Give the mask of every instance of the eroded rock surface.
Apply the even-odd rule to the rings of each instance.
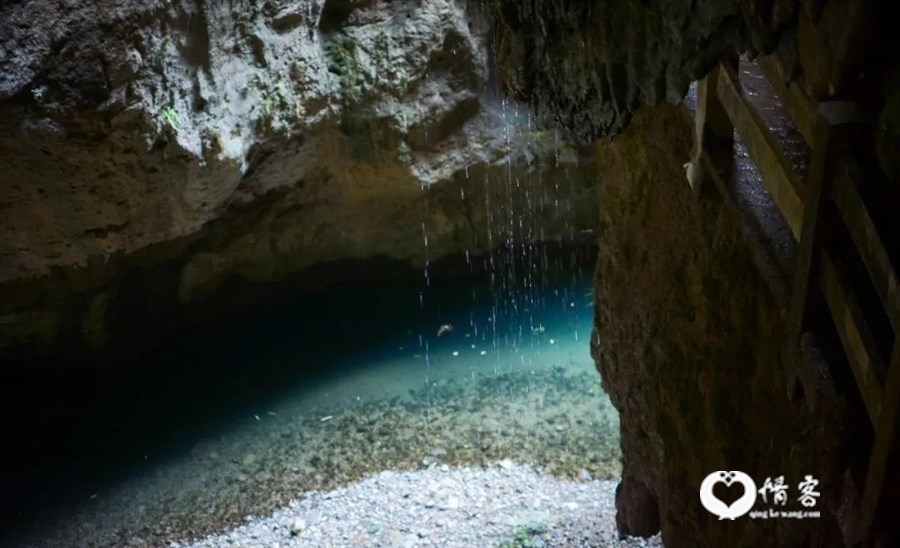
[[[897,59],[890,41],[889,17],[876,3],[817,0],[669,0],[650,2],[639,0],[564,2],[553,0],[524,0],[496,3],[500,75],[506,92],[557,118],[562,125],[585,140],[614,135],[624,129],[632,113],[642,105],[681,101],[692,81],[700,79],[729,51],[753,55],[776,52],[785,64],[788,80],[802,75],[814,97],[825,99],[865,98],[871,108],[881,109],[884,62]],[[882,136],[893,148],[897,138]],[[888,123],[894,132],[897,126],[893,121]],[[886,111],[884,120],[894,116]]]
[[[685,94],[691,81],[702,77],[715,63],[724,50],[736,42],[745,43],[747,34],[739,2],[671,0],[649,3],[638,0],[610,2],[558,2],[550,0],[503,3],[499,11],[502,22],[500,44],[504,81],[510,93],[527,99],[538,108],[551,112],[569,129],[586,140],[617,133],[624,128],[632,113],[638,106],[668,100],[679,101]]]
[[[526,110],[491,93],[487,81],[487,26],[480,14],[453,0],[430,2],[323,1],[215,2],[30,1],[0,7],[0,226],[0,349],[103,348],[115,335],[109,328],[148,308],[148,323],[161,322],[175,310],[212,295],[231,278],[267,284],[314,265],[342,259],[386,256],[419,267],[449,253],[479,253],[502,242],[587,238],[595,217],[590,179],[577,166],[579,153],[539,126]],[[527,219],[521,224],[506,222],[512,214]]]
[[[864,461],[862,418],[847,364],[836,363],[829,367],[822,359],[804,354],[802,367],[789,361],[783,349],[785,319],[748,253],[738,215],[713,191],[696,199],[690,190],[680,159],[690,157],[691,125],[686,108],[665,105],[637,113],[628,129],[608,146],[599,148],[599,172],[611,175],[602,180],[598,270],[595,281],[595,327],[591,349],[607,390],[620,413],[624,479],[617,498],[620,532],[647,535],[660,525],[667,546],[721,546],[734,544],[791,546],[840,544],[842,528],[853,520]],[[789,487],[789,509],[798,510],[797,484],[808,474],[819,480],[821,519],[800,520],[720,520],[701,506],[698,494],[703,478],[717,470],[742,470],[762,485],[765,478],[783,476]],[[800,389],[788,382],[795,371],[802,371]],[[760,501],[756,509],[769,508]]]

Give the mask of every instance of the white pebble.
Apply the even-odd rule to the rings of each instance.
[[[291,534],[294,536],[301,534],[307,527],[306,521],[301,518],[296,518],[293,522],[291,526]]]
[[[304,539],[303,544],[311,546],[348,546],[364,538],[372,539],[380,535],[391,546],[419,546],[427,535],[438,546],[462,545],[457,542],[462,535],[470,541],[466,545],[482,546],[496,543],[492,536],[492,512],[472,511],[494,507],[500,497],[508,511],[508,534],[512,536],[513,528],[531,523],[544,524],[547,545],[571,545],[571,535],[583,535],[595,542],[580,545],[655,548],[662,546],[660,538],[619,540],[615,525],[615,480],[575,483],[551,476],[505,459],[488,468],[455,468],[444,465],[411,472],[387,471],[331,492],[311,492],[267,518],[255,518],[230,532],[209,537],[192,546],[196,548],[211,548],[215,546],[257,546],[292,545]],[[420,501],[404,505],[407,511],[394,513],[379,510],[407,499]],[[566,516],[559,524],[553,525],[555,516]],[[468,486],[464,495],[455,490],[460,486]],[[172,547],[187,548],[182,543]]]

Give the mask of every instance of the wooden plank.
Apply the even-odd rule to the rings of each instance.
[[[687,180],[695,197],[700,195],[704,178],[704,171],[701,167],[701,163],[704,153],[704,146],[706,131],[706,115],[710,102],[714,98],[715,82],[715,74],[717,69],[713,69],[709,74],[697,83],[697,101],[694,119],[694,131],[690,163],[685,164]]]
[[[801,197],[802,185],[797,174],[793,170],[781,151],[779,146],[751,104],[743,96],[739,88],[735,71],[721,64],[717,88],[719,99],[746,147],[751,157],[758,168],[769,191],[795,237],[799,242],[803,219],[803,205]]]
[[[893,329],[900,329],[900,289],[897,276],[880,236],[869,214],[858,188],[854,172],[847,164],[839,170],[832,189],[832,195],[868,271]]]
[[[835,266],[828,253],[823,251],[820,262],[821,274],[821,286],[840,338],[871,421],[876,425],[881,410],[882,390],[878,379],[884,368],[872,335],[869,329],[859,304],[849,285]]]
[[[763,73],[778,95],[784,102],[785,107],[797,128],[808,144],[812,145],[814,143],[816,127],[818,118],[817,109],[817,102],[806,93],[800,78],[788,84],[786,83],[783,69],[776,54],[757,57],[757,63]]]
[[[826,177],[827,167],[831,164],[830,155],[832,151],[829,141],[829,126],[818,118],[811,140],[813,144],[811,162],[805,189],[803,218],[797,258],[792,285],[790,307],[787,320],[788,340],[791,364],[794,360],[795,352],[799,349],[800,339],[807,324],[810,313],[810,300],[812,293],[811,280],[813,272],[814,256],[819,253],[821,228],[820,215],[825,188],[830,182]]]
[[[898,460],[900,456],[900,422],[897,417],[900,412],[900,343],[900,330],[895,330],[894,343],[879,416],[876,425],[876,432],[861,503],[861,536],[870,534],[880,512],[896,504],[894,501],[886,501],[883,487],[888,484],[896,489],[898,478]]]
[[[712,69],[708,75],[697,84],[697,106],[695,116],[694,138],[690,164],[686,165],[688,181],[695,196],[700,195],[704,178],[704,156],[708,154],[717,173],[722,174],[730,170],[733,159],[733,139],[734,129],[716,94],[717,86],[716,82],[720,71],[718,66]]]

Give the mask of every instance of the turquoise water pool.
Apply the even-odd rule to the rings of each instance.
[[[588,350],[592,324],[591,267],[558,268],[516,277],[508,265],[492,280],[489,269],[453,281],[423,280],[352,289],[335,287],[325,292],[289,298],[272,310],[235,319],[203,333],[180,334],[144,358],[146,362],[118,383],[84,383],[89,404],[55,443],[57,461],[36,462],[28,475],[5,481],[13,490],[50,485],[19,511],[14,542],[57,543],[76,538],[111,544],[159,543],[215,531],[286,503],[303,491],[332,488],[382,470],[449,465],[476,465],[508,459],[569,477],[615,477],[619,472],[618,419],[601,386]]]

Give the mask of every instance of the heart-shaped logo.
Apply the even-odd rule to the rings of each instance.
[[[703,481],[700,488],[700,500],[704,507],[711,513],[718,516],[720,520],[725,519],[733,520],[749,512],[756,502],[757,491],[755,482],[746,474],[740,471],[717,471],[708,475]],[[721,483],[728,489],[733,485],[741,485],[744,493],[729,504],[720,499],[714,492],[714,488]]]
[[[734,482],[728,485],[723,481],[714,484],[713,493],[716,497],[724,503],[729,506],[739,499],[744,494],[745,490],[744,486],[739,482]]]

